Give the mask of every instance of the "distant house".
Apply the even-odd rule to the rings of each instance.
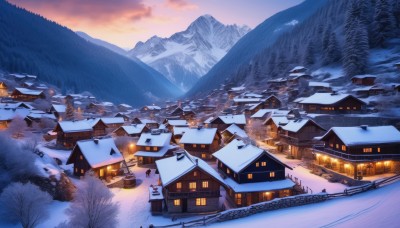
[[[292,74],[293,73],[304,73],[308,71],[308,69],[306,67],[302,66],[297,66],[295,67],[291,70],[288,72]]]
[[[309,90],[313,92],[328,92],[326,93],[332,92],[332,87],[331,89],[330,83],[322,82],[318,82],[310,81],[308,84]]]
[[[296,159],[308,158],[312,158],[311,150],[307,148],[311,148],[313,144],[313,138],[321,135],[327,131],[322,127],[310,119],[304,119],[300,118],[298,119],[294,119],[288,120],[287,124],[280,124],[278,129],[280,140],[287,148],[290,156]]]
[[[76,176],[83,176],[87,171],[92,170],[98,178],[105,179],[118,175],[122,163],[124,159],[121,153],[116,146],[112,138],[106,138],[102,139],[94,139],[78,141],[76,145],[72,151],[70,156],[68,159],[66,164],[73,164],[73,174]]]
[[[232,140],[237,139],[247,139],[249,138],[246,132],[235,124],[233,124],[231,125],[223,131],[221,133],[223,140],[226,143],[230,143]]]
[[[184,133],[188,131],[189,127],[179,127],[175,126],[172,131],[174,140],[175,140],[175,142],[179,144],[179,142],[182,137]]]
[[[8,87],[6,83],[2,81],[0,81],[0,97],[7,97],[8,95]]]
[[[219,116],[209,121],[209,127],[218,129],[218,131],[222,131],[224,130],[232,124],[234,124],[243,129],[245,129],[244,128],[246,124],[246,119],[244,114],[240,114],[242,115],[231,115]]]
[[[151,129],[155,129],[159,128],[160,124],[157,121],[149,119],[141,118],[137,118],[137,117],[132,120],[132,124],[145,124],[147,128]]]
[[[277,144],[276,142],[280,139],[278,130],[280,125],[287,124],[289,120],[288,120],[286,116],[272,116],[265,121],[264,124],[266,127],[266,136],[267,136],[265,140],[267,144],[273,146],[277,145],[278,147],[278,151],[282,151],[283,149],[282,144]]]
[[[15,103],[0,103],[0,109],[26,109],[33,110],[34,108],[34,107],[27,103],[23,102],[17,102]]]
[[[400,164],[400,133],[394,126],[369,126],[363,125],[358,127],[332,127],[326,134],[318,138],[326,145],[322,146],[315,146],[314,151],[316,155],[316,163],[320,165],[346,175],[354,177],[356,179],[361,176],[371,176],[386,173],[392,173],[396,171]]]
[[[130,118],[128,114],[127,113],[119,112],[113,117],[122,117],[123,118],[125,122],[129,122],[130,120]]]
[[[309,113],[324,113],[339,114],[354,113],[358,113],[362,112],[365,108],[366,103],[363,101],[353,96],[348,94],[328,93],[316,93],[309,97],[303,99],[299,102],[302,106],[305,111]]]
[[[362,85],[367,86],[374,85],[376,78],[376,76],[372,75],[357,75],[351,78],[352,83],[358,85]]]
[[[101,119],[106,126],[107,126],[110,131],[112,131],[122,126],[125,122],[123,117],[102,117]]]
[[[274,110],[277,110],[275,109],[261,109],[259,110],[251,116],[250,117],[251,119],[265,121],[269,118]]]
[[[41,123],[43,119],[44,120],[49,120],[55,123],[57,122],[57,120],[56,116],[52,113],[48,113],[41,111],[33,111],[28,115],[26,116],[24,120],[26,121],[28,126],[31,127],[32,127],[33,123]]]
[[[156,199],[160,203],[164,202],[168,213],[194,213],[213,212],[221,210],[219,200],[221,195],[220,188],[221,186],[225,186],[224,181],[216,171],[200,158],[195,157],[184,151],[175,154],[175,156],[155,161],[160,175],[160,182],[162,186],[162,191],[163,195],[162,199]],[[150,202],[154,202],[153,198],[150,191]],[[159,207],[152,207],[152,211],[159,209]]]
[[[60,122],[61,121],[64,119],[65,119],[66,107],[65,105],[59,104],[53,104],[50,109],[50,112],[54,114]]]
[[[266,151],[250,144],[246,144],[242,141],[236,139],[212,155],[217,159],[218,170],[225,176],[225,182],[228,186],[227,195],[227,199],[231,201],[237,207],[247,206],[261,202],[288,196],[293,195],[293,188],[295,184],[290,179],[286,179],[285,172],[285,168],[292,169],[292,168],[283,163]]]
[[[33,101],[37,99],[44,99],[45,97],[45,96],[42,90],[34,90],[23,88],[15,88],[13,92],[11,93],[11,97],[16,100],[23,101]]]
[[[312,79],[312,76],[306,73],[300,72],[302,73],[290,73],[287,79],[287,84],[290,85],[299,85],[301,79],[302,80],[308,80]]]
[[[281,87],[286,85],[287,81],[287,79],[285,78],[274,78],[276,79],[271,79],[267,81],[267,82],[270,87],[270,88],[275,89],[279,89]]]
[[[117,107],[120,112],[126,112],[133,109],[133,107],[127,104],[119,104]]]
[[[382,87],[375,85],[371,86],[366,86],[358,88],[353,89],[352,92],[355,92],[358,96],[365,97],[377,95],[383,94],[385,91]]]
[[[221,140],[221,136],[216,128],[206,128],[199,127],[195,128],[191,128],[187,129],[181,138],[179,143],[184,149],[190,153],[195,156],[201,157],[202,159],[206,159],[208,160],[212,158],[211,154],[218,150],[220,147]]]
[[[188,127],[189,125],[187,121],[186,120],[176,119],[165,119],[163,123],[164,123],[167,129],[171,132],[172,132],[174,127]]]
[[[23,119],[30,113],[30,110],[28,109],[22,108],[18,108],[8,109],[0,108],[0,130],[3,130],[8,128],[10,124],[15,118],[19,117]]]
[[[173,155],[173,151],[179,147],[178,146],[170,144],[174,142],[172,138],[172,133],[165,133],[160,130],[153,129],[150,133],[142,133],[137,143],[137,151],[134,156],[137,157],[138,163],[140,165],[154,164],[156,160],[167,157]]]
[[[140,110],[141,113],[144,114],[145,114],[151,117],[152,119],[155,115],[155,114],[159,113],[161,111],[161,107],[153,105],[149,105],[142,107]]]
[[[246,89],[244,86],[239,86],[241,87],[232,87],[232,88],[228,90],[228,95],[229,99],[231,99],[240,94]]]
[[[141,134],[145,132],[149,132],[151,130],[147,128],[145,124],[131,124],[133,125],[122,126],[115,130],[113,133],[118,136],[125,136],[136,137],[140,137]]]
[[[91,139],[93,136],[93,129],[91,125],[85,121],[62,121],[57,124],[57,125],[53,131],[57,133],[57,145],[59,145],[68,148],[72,148],[75,146],[76,142],[82,140]]]

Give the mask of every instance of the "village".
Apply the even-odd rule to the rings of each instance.
[[[167,101],[136,108],[126,104],[115,104],[97,99],[89,93],[62,93],[57,87],[43,83],[34,75],[6,73],[0,79],[0,131],[8,134],[17,141],[32,141],[44,177],[56,182],[53,197],[58,200],[68,202],[74,197],[70,194],[59,194],[66,182],[77,186],[89,170],[113,192],[123,211],[128,211],[136,205],[135,213],[121,213],[119,218],[121,227],[134,226],[166,225],[197,218],[205,215],[297,195],[341,192],[350,187],[359,186],[399,174],[400,167],[400,117],[397,111],[399,107],[388,107],[383,100],[389,100],[395,103],[399,100],[400,84],[383,84],[376,81],[377,75],[358,75],[349,80],[337,75],[316,74],[301,66],[297,66],[283,77],[270,80],[266,85],[238,86],[228,82],[204,97],[190,100]],[[51,227],[58,224],[54,217]],[[392,67],[400,69],[400,63]]]

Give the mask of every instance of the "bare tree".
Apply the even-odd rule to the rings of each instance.
[[[24,184],[20,183],[13,183],[6,187],[0,196],[1,211],[1,215],[3,218],[12,222],[19,222],[25,228],[32,228],[43,222],[48,216],[47,206],[51,203],[52,197],[46,192],[41,191],[38,186],[28,183]]]
[[[70,227],[107,228],[117,227],[117,217],[119,206],[118,204],[112,202],[113,195],[103,183],[90,172],[88,172],[85,176],[81,186],[77,189],[74,200],[72,202],[71,206],[67,209],[67,213],[71,216],[68,225]]]

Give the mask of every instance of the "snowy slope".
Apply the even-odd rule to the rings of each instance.
[[[77,31],[76,34],[80,36],[82,38],[92,43],[106,48],[118,54],[123,55],[125,56],[127,53],[127,51],[113,44],[107,42],[100,39],[94,38],[83,32],[79,31]]]
[[[168,38],[162,38],[154,36],[145,42],[138,42],[134,48],[129,52],[128,56],[135,56],[151,66],[166,76],[170,80],[184,89],[190,88],[197,80],[200,77],[207,73],[230,49],[236,42],[250,30],[247,26],[227,25],[222,24],[213,17],[209,15],[204,15],[195,20],[185,31],[177,33]]]

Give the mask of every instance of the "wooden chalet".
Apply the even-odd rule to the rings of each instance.
[[[171,132],[172,132],[174,127],[188,127],[189,125],[189,124],[186,120],[178,119],[167,119],[169,118],[165,119],[163,123],[167,129]]]
[[[133,107],[127,104],[119,104],[117,107],[120,112],[126,112],[133,109]]]
[[[271,79],[267,81],[270,88],[270,89],[274,89],[278,90],[282,87],[286,85],[287,81],[287,79],[285,78],[274,78],[276,79]]]
[[[93,137],[93,129],[91,125],[85,121],[60,121],[62,122],[58,122],[58,123],[53,131],[57,133],[57,144],[66,148],[72,148],[75,146],[76,142],[81,140],[90,139]]]
[[[294,67],[291,71],[290,69],[289,73],[304,73],[308,71],[308,69],[306,67],[302,66],[298,66]]]
[[[353,92],[360,97],[365,97],[379,95],[384,93],[385,91],[382,87],[375,85],[371,86],[366,86],[358,88],[353,89],[352,92]]]
[[[37,99],[44,99],[45,97],[45,95],[42,90],[34,90],[23,88],[15,88],[13,92],[11,93],[11,97],[16,100],[23,101],[33,101]]]
[[[300,81],[303,80],[308,80],[312,79],[312,76],[306,73],[290,73],[287,79],[287,85],[299,85]]]
[[[224,130],[232,124],[234,124],[243,129],[245,129],[244,128],[246,124],[246,119],[244,114],[239,114],[241,115],[231,115],[219,116],[209,121],[208,126],[211,128],[217,128],[219,132]]]
[[[102,117],[101,119],[102,121],[107,127],[109,131],[112,131],[124,125],[125,122],[123,117]]]
[[[155,115],[161,112],[161,107],[153,105],[149,105],[142,107],[140,110],[141,113],[146,115],[152,118],[156,116]]]
[[[189,127],[178,127],[174,126],[172,131],[173,135],[174,141],[179,144],[180,140],[182,137],[184,133],[188,131]]]
[[[125,122],[129,122],[130,120],[130,118],[128,114],[129,113],[119,112],[113,117],[122,117],[123,118]]]
[[[226,190],[227,194],[227,199],[231,201],[236,207],[247,206],[261,202],[288,196],[293,195],[293,188],[295,184],[290,179],[286,179],[285,168],[292,169],[292,168],[281,162],[268,152],[255,146],[245,143],[241,140],[236,139],[212,155],[217,159],[218,171],[227,178],[223,179],[228,187]]]
[[[145,124],[131,124],[133,125],[122,126],[118,128],[112,133],[116,135],[117,136],[121,136],[140,137],[141,134],[145,132],[150,132],[150,129],[147,128]]]
[[[376,78],[376,76],[372,75],[357,75],[353,77],[352,76],[351,80],[353,84],[360,85],[369,86],[374,85]]]
[[[324,135],[320,139],[324,144],[324,146],[314,146],[314,152],[316,155],[316,163],[339,173],[359,179],[364,176],[370,176],[387,173],[394,173],[400,165],[400,133],[394,126],[368,126],[365,125],[357,127],[333,127]]]
[[[162,188],[162,194],[163,196],[161,200],[165,208],[168,213],[194,213],[215,212],[220,210],[221,208],[219,201],[221,195],[219,187],[224,186],[224,181],[216,171],[201,159],[190,155],[187,151],[177,152],[175,156],[155,161],[160,175],[159,181]],[[159,210],[159,202],[157,207],[151,208],[152,212]],[[150,195],[150,201],[153,206],[155,199],[154,201]]]
[[[157,121],[149,119],[142,118],[138,118],[136,117],[132,120],[132,124],[145,124],[147,128],[152,129],[157,129],[161,126],[160,125]]]
[[[191,154],[208,160],[212,159],[212,154],[220,148],[221,140],[221,136],[216,128],[204,128],[200,126],[199,127],[186,129],[185,133],[184,133],[179,142],[182,147]]]
[[[302,99],[299,103],[302,107],[305,112],[310,113],[316,113],[337,114],[345,114],[360,113],[365,110],[366,103],[363,101],[353,96],[348,94],[328,93],[316,93],[309,97]]]
[[[229,99],[233,99],[236,96],[240,94],[245,91],[246,88],[243,86],[239,86],[241,87],[232,87],[232,88],[228,90],[228,97]]]
[[[78,141],[76,145],[72,151],[70,156],[68,159],[66,164],[73,164],[73,174],[76,176],[83,176],[87,171],[92,170],[95,174],[97,176],[102,179],[107,179],[115,176],[120,173],[121,164],[124,159],[121,153],[116,146],[112,138],[105,138],[103,139],[94,139]]]
[[[23,119],[30,113],[30,110],[29,109],[21,108],[12,108],[14,109],[6,108],[0,108],[0,130],[8,129],[8,128],[10,124],[15,118],[19,117]]]
[[[250,119],[256,120],[260,120],[264,122],[270,117],[275,110],[276,109],[261,109],[257,111],[257,112],[250,116]]]
[[[47,120],[51,121],[55,123],[57,122],[57,120],[56,116],[52,113],[47,113],[42,111],[36,110],[35,111],[31,111],[24,119],[29,127],[32,127],[34,123],[38,124],[42,122],[42,120]]]
[[[177,145],[173,145],[174,142],[172,137],[172,133],[166,133],[159,130],[154,129],[149,133],[142,133],[136,145],[138,151],[134,154],[138,161],[138,165],[142,165],[155,164],[155,161],[163,158],[168,157],[173,155],[173,151],[179,147]]]
[[[326,130],[312,120],[310,119],[305,119],[299,118],[297,119],[291,119],[286,123],[279,125],[278,129],[280,141],[288,151],[288,155],[296,159],[308,158],[312,159],[312,153],[311,148],[314,143],[313,141],[314,137],[324,134]]]
[[[249,138],[246,132],[235,124],[233,124],[228,127],[228,128],[221,132],[221,135],[225,144],[229,143],[235,139],[247,139]]]
[[[59,121],[63,121],[61,120],[65,119],[66,107],[66,105],[60,104],[52,104],[51,109],[50,107],[50,112],[54,114],[58,120]]]
[[[323,93],[331,93],[332,91],[332,89],[330,83],[323,82],[319,82],[311,81],[308,84],[308,89],[310,92],[314,92],[314,93],[318,92]]]
[[[108,126],[106,125],[102,119],[98,118],[88,118],[80,121],[86,122],[92,127],[93,131],[93,136],[96,137],[104,136],[107,134],[107,130]]]
[[[280,137],[278,129],[281,124],[287,124],[289,120],[288,120],[286,116],[273,116],[269,118],[263,123],[266,127],[266,139],[264,140],[268,145],[273,146],[278,146],[278,151],[282,151],[283,149],[282,144],[276,142],[278,142],[280,138]]]

